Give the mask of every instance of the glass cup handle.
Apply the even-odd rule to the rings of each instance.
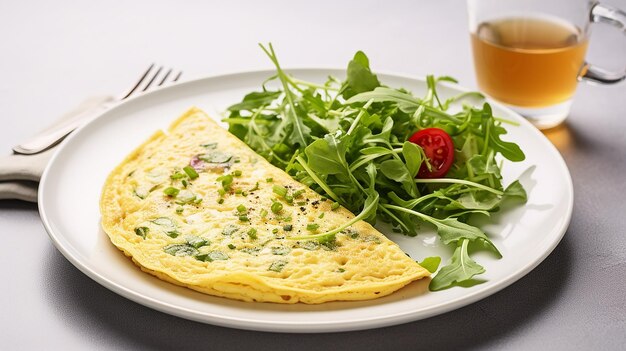
[[[590,16],[593,23],[605,23],[613,26],[622,31],[626,36],[626,12],[616,8],[598,3],[596,3],[592,8]],[[613,72],[597,67],[585,62],[581,69],[579,77],[580,79],[603,84],[614,84],[626,79],[626,69],[621,72]]]

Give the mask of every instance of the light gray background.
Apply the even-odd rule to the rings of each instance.
[[[626,348],[626,201],[626,84],[609,87],[580,86],[567,126],[550,134],[566,160],[573,177],[576,200],[571,225],[560,245],[539,267],[512,286],[473,305],[434,318],[393,327],[358,332],[317,335],[273,334],[234,330],[192,322],[157,312],[118,296],[84,276],[54,248],[40,222],[36,206],[15,201],[0,201],[0,232],[3,248],[0,257],[0,350],[191,349],[316,350],[433,349],[520,349],[605,350]],[[399,1],[189,1],[60,1],[2,1],[0,7],[0,149],[7,154],[11,147],[91,95],[120,92],[150,61],[183,68],[187,79],[243,70],[270,68],[270,63],[256,46],[257,42],[273,41],[284,67],[326,66],[342,68],[359,48],[369,55],[374,69],[415,75],[444,74],[457,77],[463,85],[475,88],[464,0]],[[615,30],[595,26],[589,60],[620,68],[626,61],[626,38]],[[626,9],[626,0],[610,0],[612,4]]]

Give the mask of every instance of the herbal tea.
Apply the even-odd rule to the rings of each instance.
[[[588,42],[583,32],[578,28],[565,22],[559,22],[541,18],[508,18],[480,24],[472,37],[475,67],[480,88],[489,95],[500,101],[513,105],[527,107],[538,107],[554,105],[571,99],[575,91],[579,71],[583,64]]]

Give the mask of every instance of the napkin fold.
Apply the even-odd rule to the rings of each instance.
[[[37,202],[38,183],[47,164],[57,148],[56,146],[41,153],[33,155],[27,155],[13,154],[0,158],[0,200],[5,199],[14,199],[31,202]],[[108,102],[114,101],[112,96],[96,96],[84,100],[79,106],[60,117],[51,127],[70,119],[81,113],[94,109]]]

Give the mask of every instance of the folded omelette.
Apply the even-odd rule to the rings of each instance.
[[[157,132],[128,156],[109,176],[103,188],[100,205],[103,227],[112,242],[146,272],[166,281],[212,295],[246,301],[314,304],[338,300],[366,300],[388,295],[415,280],[428,276],[428,272],[411,259],[395,244],[363,220],[335,235],[333,240],[299,240],[295,238],[329,231],[353,218],[353,214],[292,179],[288,174],[272,165],[237,138],[219,126],[199,109],[192,108],[172,124],[167,133]]]

